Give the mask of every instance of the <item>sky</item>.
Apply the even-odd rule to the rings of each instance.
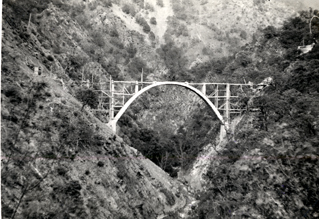
[[[308,7],[312,7],[314,9],[318,9],[319,11],[319,0],[302,0],[303,3]],[[293,1],[295,0],[290,0]]]
[[[269,0],[272,1],[282,1],[289,5],[292,5],[296,7],[294,8],[304,9],[302,10],[306,9],[310,9],[308,8],[311,7],[314,9],[318,9],[319,11],[319,0]],[[300,3],[304,4],[303,5],[303,8],[300,8]]]

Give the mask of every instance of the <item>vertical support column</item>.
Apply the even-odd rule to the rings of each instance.
[[[218,84],[216,85],[215,96],[215,102],[214,103],[217,109],[218,109],[219,105],[218,107],[219,97],[219,95]]]
[[[110,93],[111,97],[109,111],[110,109],[109,118],[110,123],[114,117],[114,84],[112,79],[110,82]]]
[[[223,140],[229,130],[230,114],[229,109],[230,111],[230,84],[227,83],[226,86],[225,94],[224,117],[224,124],[221,125],[220,132],[220,143]],[[218,90],[218,87],[217,88]],[[218,94],[217,95],[218,97]]]
[[[206,94],[206,83],[204,83],[202,87],[201,93],[202,92],[205,96]]]
[[[230,119],[230,85],[228,82],[226,85],[226,92],[225,107],[225,122],[228,124],[225,124],[227,126],[225,127],[226,129],[229,128],[227,125],[229,125]]]
[[[122,95],[122,106],[124,106],[125,102],[125,84],[123,84]]]
[[[29,30],[31,19],[32,13],[30,13],[27,27],[27,32],[29,32]]]
[[[138,91],[138,81],[136,81],[135,84],[135,93],[139,92]]]

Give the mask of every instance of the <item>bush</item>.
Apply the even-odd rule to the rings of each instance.
[[[58,174],[62,176],[65,176],[68,171],[65,167],[58,167],[57,170]]]
[[[150,27],[146,22],[143,26],[143,31],[147,33],[150,32],[151,28]]]
[[[137,4],[139,7],[143,8],[144,6],[144,0],[133,0],[133,2]]]
[[[278,36],[277,32],[275,28],[276,27],[271,26],[266,27],[263,31],[265,40],[266,39],[270,39],[274,37]]]
[[[160,193],[161,192],[166,196],[166,200],[169,205],[172,206],[175,204],[175,198],[172,192],[171,192],[165,188],[161,188],[163,189],[160,189]]]
[[[150,32],[151,29],[147,22],[143,17],[139,16],[138,16],[135,18],[137,23],[143,27],[143,31],[147,33]]]
[[[76,94],[76,98],[80,100],[83,104],[81,110],[82,112],[83,110],[83,108],[88,105],[89,106],[92,108],[96,108],[98,104],[98,94],[92,90],[90,89],[82,88],[78,90]]]
[[[150,19],[150,23],[154,25],[158,24],[157,23],[156,19],[157,18],[153,17]]]
[[[113,37],[119,37],[119,34],[116,28],[112,28],[110,31],[110,36]]]
[[[89,3],[89,9],[93,11],[94,10],[97,8],[98,4],[98,2],[97,1]]]
[[[93,42],[99,47],[104,47],[105,45],[104,35],[100,32],[96,32],[92,34]]]
[[[157,0],[156,3],[158,6],[163,7],[164,7],[163,0]]]
[[[110,0],[102,0],[102,5],[106,7],[112,7],[112,1]]]
[[[247,35],[246,31],[242,30],[240,34],[240,37],[245,40],[247,39]]]
[[[47,58],[48,61],[53,62],[54,61],[54,57],[50,55],[48,55]]]
[[[116,38],[112,38],[110,41],[110,43],[114,45],[115,46],[120,49],[124,49],[124,45],[123,44],[120,40],[121,39]]]
[[[154,11],[154,7],[149,3],[147,2],[145,6],[145,9],[150,11],[153,12]]]
[[[126,4],[122,7],[122,11],[127,14],[130,14],[130,6],[127,4]]]
[[[104,162],[100,161],[97,163],[98,167],[103,167],[104,166]]]
[[[137,57],[135,58],[133,58],[128,66],[129,71],[131,76],[135,79],[139,79],[140,77],[140,73],[141,75],[142,70],[146,71],[146,63],[141,59]]]
[[[136,15],[136,11],[133,5],[125,4],[122,8],[122,10],[124,13],[129,14],[134,17]]]
[[[135,54],[136,56],[137,50],[132,43],[126,48],[127,53],[129,54],[129,58],[134,58]]]
[[[122,80],[121,75],[120,77],[120,72],[121,72],[117,65],[114,63],[113,62],[109,63],[104,62],[103,61],[102,66],[111,76],[113,80]]]
[[[156,38],[154,33],[151,31],[150,31],[148,35],[150,40],[153,41],[155,41]]]

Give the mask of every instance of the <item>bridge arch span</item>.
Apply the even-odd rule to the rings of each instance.
[[[155,87],[163,85],[175,85],[184,87],[194,92],[206,102],[211,108],[215,113],[223,125],[225,125],[226,131],[228,127],[227,121],[226,120],[225,122],[223,117],[213,103],[199,90],[194,87],[189,85],[188,83],[176,82],[154,82],[154,83],[140,90],[131,97],[120,110],[116,115],[108,124],[112,129],[115,134],[116,132],[116,125],[118,121],[135,99],[145,92]]]

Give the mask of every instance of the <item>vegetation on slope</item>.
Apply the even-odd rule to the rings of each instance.
[[[122,79],[127,66],[136,71],[128,72],[127,79],[139,79],[141,67],[148,74],[148,69],[142,58],[140,48],[146,49],[148,45],[136,46],[144,40],[138,32],[129,32],[124,26],[112,13],[104,13],[99,19],[87,18],[104,10],[109,11],[110,1],[98,1],[90,3],[70,4],[66,1],[43,1],[38,4],[34,1],[16,1],[8,0],[3,2],[3,17],[1,97],[1,148],[2,152],[1,187],[1,209],[3,218],[125,218],[155,218],[179,206],[179,202],[185,201],[177,185],[159,168],[153,166],[135,151],[118,138],[87,110],[86,105],[96,108],[97,100],[95,90],[101,87],[92,86],[92,82],[105,82],[110,75],[117,79]],[[127,35],[131,36],[132,42],[126,42]],[[105,197],[113,197],[106,200]]]
[[[275,79],[275,85],[266,89],[263,94],[254,98],[251,107],[259,110],[254,112],[248,112],[237,127],[235,133],[222,151],[214,159],[206,175],[208,182],[206,190],[201,194],[199,205],[193,218],[231,218],[235,217],[246,218],[318,218],[319,198],[318,182],[319,170],[318,126],[319,106],[318,102],[319,82],[319,47],[318,43],[308,54],[298,55],[297,47],[303,39],[309,44],[313,39],[318,40],[317,31],[310,37],[308,25],[301,16],[288,20],[282,29],[277,30],[271,26],[264,31],[265,35],[260,39],[263,46],[279,42],[280,48],[275,48],[286,52],[281,58],[274,60],[267,58],[261,62],[263,68],[270,68],[276,70],[272,75]],[[260,63],[252,62],[245,67],[250,68]],[[262,54],[268,51],[259,50]]]

